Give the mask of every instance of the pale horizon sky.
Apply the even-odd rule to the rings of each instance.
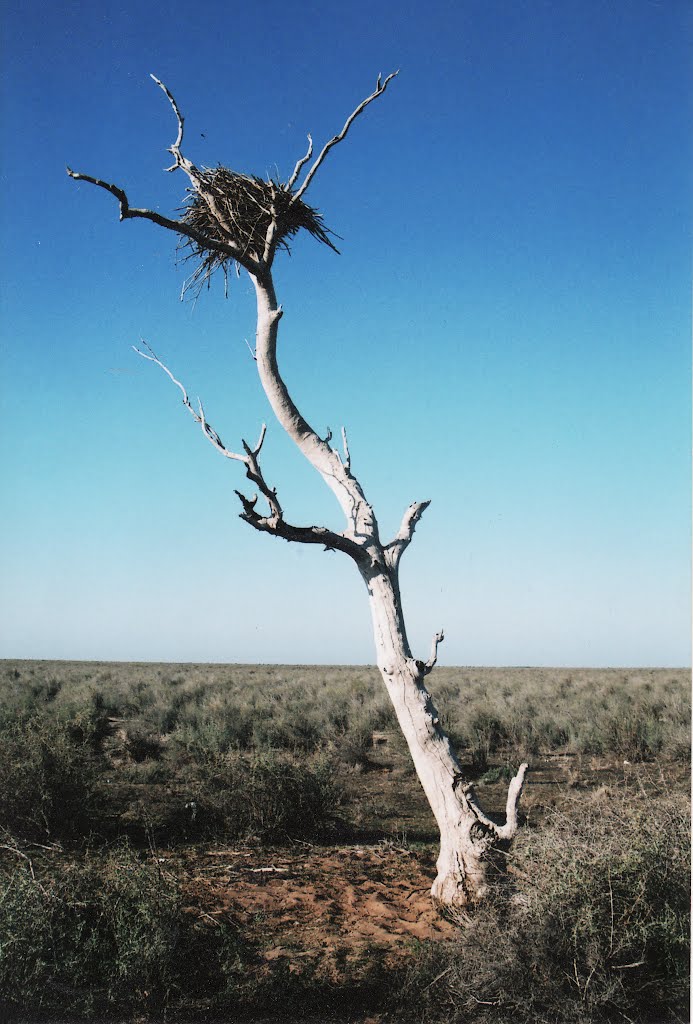
[[[401,565],[408,635],[416,657],[427,657],[433,632],[446,629],[439,662],[450,665],[679,666],[690,665],[691,161],[693,11],[686,1],[437,0],[396,4],[267,4],[233,8],[212,0],[194,13],[181,3],[101,5],[17,0],[4,6],[2,25],[2,349],[0,658],[370,665],[374,658],[366,592],[347,558],[261,536],[237,518],[243,472],[206,444],[168,381],[130,349],[144,337],[205,407],[208,418],[231,448],[269,424],[263,464],[290,521],[343,527],[337,502],[273,423],[247,348],[256,326],[249,280],[215,281],[196,303],[178,301],[186,270],[175,263],[175,237],[149,223],[118,221],[116,201],[102,191],[67,178],[65,165],[124,186],[132,203],[174,215],[185,194],[183,177],[165,173],[176,122],[150,71],[170,86],[186,118],[185,153],[198,164],[288,177],[310,131],[320,148],[384,72],[401,73],[328,158],[306,196],[340,238],[338,256],[306,237],[275,262],[275,282],[283,310],[278,359],[294,398],[316,430],[348,428],[353,467],[388,536],[411,500],[432,500]]]

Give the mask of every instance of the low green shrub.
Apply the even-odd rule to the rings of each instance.
[[[246,755],[239,753],[212,755],[198,759],[189,766],[186,808],[189,834],[233,838],[253,837],[265,841],[275,841],[287,838],[310,838],[323,833],[332,824],[340,799],[340,792],[335,783],[331,765],[326,759],[302,760],[283,752],[269,752],[264,754]]]
[[[335,742],[335,753],[340,763],[352,767],[364,768],[370,766],[373,749],[373,735],[375,730],[369,717],[362,716],[361,721],[353,723],[349,729]]]
[[[0,728],[0,825],[19,837],[31,840],[62,839],[89,835],[99,823],[101,804],[96,785],[101,767],[91,744],[70,724],[41,714],[27,718],[19,716],[7,717]]]
[[[423,1021],[457,1024],[470,1020],[514,1024],[600,1024],[620,1020],[652,1024],[687,1019],[689,972],[690,846],[688,813],[674,805],[660,804],[637,809],[620,806],[579,822],[557,814],[551,823],[537,832],[521,835],[514,850],[516,886],[478,909],[456,942],[422,946],[409,968],[402,994],[402,1006],[419,1005]]]
[[[481,708],[470,716],[468,731],[473,738],[470,743],[472,750],[472,762],[475,768],[483,771],[487,769],[490,755],[496,752],[501,744],[507,737],[505,726],[497,715],[485,708]]]
[[[506,761],[505,763],[489,769],[482,774],[479,779],[479,783],[488,784],[492,784],[500,781],[509,782],[517,773],[519,765]]]
[[[194,755],[201,751],[220,753],[277,749],[313,754],[331,747],[360,729],[364,714],[374,722],[374,729],[397,729],[386,693],[376,670],[350,667],[286,666],[161,665],[48,662],[0,662],[0,713],[35,715],[50,711],[52,718],[72,722],[86,743],[98,750],[109,728],[109,720],[118,719],[126,730],[133,723],[146,734],[165,738]],[[656,758],[690,758],[690,672],[666,670],[466,669],[438,667],[429,680],[435,705],[456,750],[482,772],[493,755],[506,746],[525,756],[563,748],[579,753],[619,756],[632,761]],[[344,744],[347,762],[354,756],[353,745]]]
[[[157,1014],[194,1001],[197,996],[222,996],[232,1003],[234,984],[242,985],[241,957],[251,955],[232,927],[222,921],[214,928],[204,927],[184,912],[184,901],[177,883],[123,846],[108,853],[91,855],[42,873],[24,859],[0,871],[0,989],[5,999],[27,1010],[69,1009],[73,1013],[91,1016],[117,1012]]]
[[[690,759],[690,673],[684,670],[675,674],[662,670],[467,669],[438,668],[429,681],[441,718],[455,748],[483,772],[491,756],[506,745],[524,756],[565,748],[574,752],[606,756],[614,754],[632,761],[646,761],[658,758],[685,760]]]

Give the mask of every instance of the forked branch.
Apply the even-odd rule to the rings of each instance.
[[[310,169],[301,185],[292,197],[292,202],[299,200],[305,192],[322,163],[331,149],[345,138],[352,124],[368,105],[383,94],[391,80],[397,76],[400,71],[395,71],[387,76],[384,81],[379,73],[375,90],[359,104],[355,110],[348,117],[341,131],[329,141],[325,145]],[[296,181],[301,168],[309,159],[312,152],[312,138],[308,136],[310,142],[308,154],[298,162],[289,182],[291,187]]]
[[[509,841],[515,836],[518,826],[518,808],[528,764],[522,763],[509,785],[506,804],[506,822],[502,826],[495,823],[483,812],[478,803],[475,792],[471,784],[464,787],[464,795],[478,821],[493,835],[495,840],[504,841]]]
[[[259,463],[259,457],[266,435],[266,424],[263,423],[258,440],[253,448],[242,439],[243,454],[232,451],[225,446],[218,433],[206,419],[202,403],[198,398],[198,412],[194,409],[184,385],[156,355],[149,344],[143,340],[147,353],[133,345],[134,351],[140,356],[158,366],[181,392],[183,404],[215,449],[227,458],[240,462],[244,465],[247,478],[253,483],[266,500],[270,511],[269,516],[264,516],[255,509],[258,499],[257,493],[250,498],[239,491],[235,491],[243,507],[241,518],[260,531],[270,533],[288,541],[322,545],[327,550],[341,550],[359,562],[366,557],[363,548],[349,538],[323,527],[311,526],[305,527],[293,526],[285,521],[282,508],[278,499],[276,488],[271,488],[266,482]]]
[[[413,503],[406,509],[398,532],[394,539],[385,546],[385,554],[387,565],[396,570],[403,553],[411,542],[415,529],[424,513],[430,504],[429,500]]]

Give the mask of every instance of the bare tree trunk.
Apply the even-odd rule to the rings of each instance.
[[[361,570],[368,589],[378,666],[412,757],[416,771],[440,830],[441,844],[436,877],[432,887],[432,899],[445,913],[454,915],[462,907],[483,897],[486,889],[489,851],[502,838],[511,839],[517,827],[517,806],[527,765],[522,765],[509,794],[505,826],[501,827],[490,821],[479,809],[470,786],[464,784],[462,771],[447,736],[441,727],[437,711],[423,681],[429,665],[413,659],[407,640],[396,571]]]
[[[506,822],[502,827],[486,817],[478,806],[471,786],[463,783],[463,774],[423,680],[434,666],[442,633],[435,638],[430,660],[425,663],[413,658],[407,638],[398,579],[399,561],[427,504],[422,503],[409,506],[397,537],[388,545],[381,544],[376,517],[352,472],[347,450],[344,459],[308,425],[294,404],[280,374],[276,357],[277,329],[281,314],[270,278],[263,280],[254,277],[258,307],[256,358],[263,387],[281,425],[334,492],[346,516],[349,528],[342,535],[355,543],[351,553],[367,586],[373,626],[377,663],[414,762],[414,766],[440,830],[441,844],[437,876],[432,888],[433,900],[449,914],[485,894],[489,851],[501,841],[511,839],[517,828],[517,807],[527,766],[523,764],[509,792]]]
[[[350,555],[368,588],[378,665],[420,780],[440,830],[441,844],[432,896],[439,907],[452,916],[484,894],[491,851],[512,839],[517,829],[517,810],[527,765],[523,764],[509,786],[504,824],[499,825],[484,814],[462,772],[423,680],[434,667],[442,632],[434,636],[430,658],[425,662],[413,658],[406,636],[398,579],[399,563],[429,502],[415,502],[405,510],[399,531],[391,541],[382,544],[375,514],[352,470],[346,434],[342,429],[342,452],[331,446],[331,433],[322,439],[298,410],[279,372],[276,350],[281,308],[277,302],[271,270],[276,250],[302,226],[331,246],[319,215],[300,199],[330,150],[344,138],[355,118],[383,93],[396,73],[377,80],[376,89],[351,113],[342,130],[325,145],[299,186],[299,176],[312,154],[312,139],[286,184],[251,178],[225,170],[200,170],[182,154],[184,120],[170,91],[157,78],[153,79],[167,96],[177,120],[178,134],[169,151],[175,160],[169,171],[181,170],[188,176],[192,201],[182,219],[172,220],[155,211],[132,207],[122,187],[67,169],[73,180],[88,182],[109,192],[118,200],[121,220],[139,217],[176,232],[202,262],[193,279],[206,280],[213,271],[233,260],[247,271],[255,287],[257,301],[256,362],[263,389],[281,426],[335,494],[347,521],[342,533],[318,526],[297,526],[287,523],[275,489],[266,483],[259,462],[266,426],[253,449],[244,440],[242,453],[229,450],[206,418],[201,403],[195,411],[184,387],[150,349],[139,354],[160,366],[182,393],[183,403],[209,440],[223,456],[241,463],[258,493],[248,497],[237,491],[242,507],[241,517],[254,528],[289,541],[318,545]],[[261,495],[268,508],[264,513],[257,508]]]

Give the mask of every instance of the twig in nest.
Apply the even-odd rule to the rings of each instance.
[[[289,240],[303,228],[319,241],[337,252],[320,213],[295,195],[287,186],[272,180],[266,181],[256,176],[245,175],[220,166],[200,171],[195,189],[190,189],[188,201],[182,212],[182,223],[212,241],[236,246],[241,254],[255,260],[262,260],[266,253],[267,240],[272,227],[272,247],[290,251]],[[199,289],[208,283],[215,271],[221,269],[226,279],[229,266],[233,266],[234,260],[228,253],[201,244],[187,235],[180,235],[179,249],[188,250],[182,258],[198,260],[199,265],[186,283],[186,290]]]

